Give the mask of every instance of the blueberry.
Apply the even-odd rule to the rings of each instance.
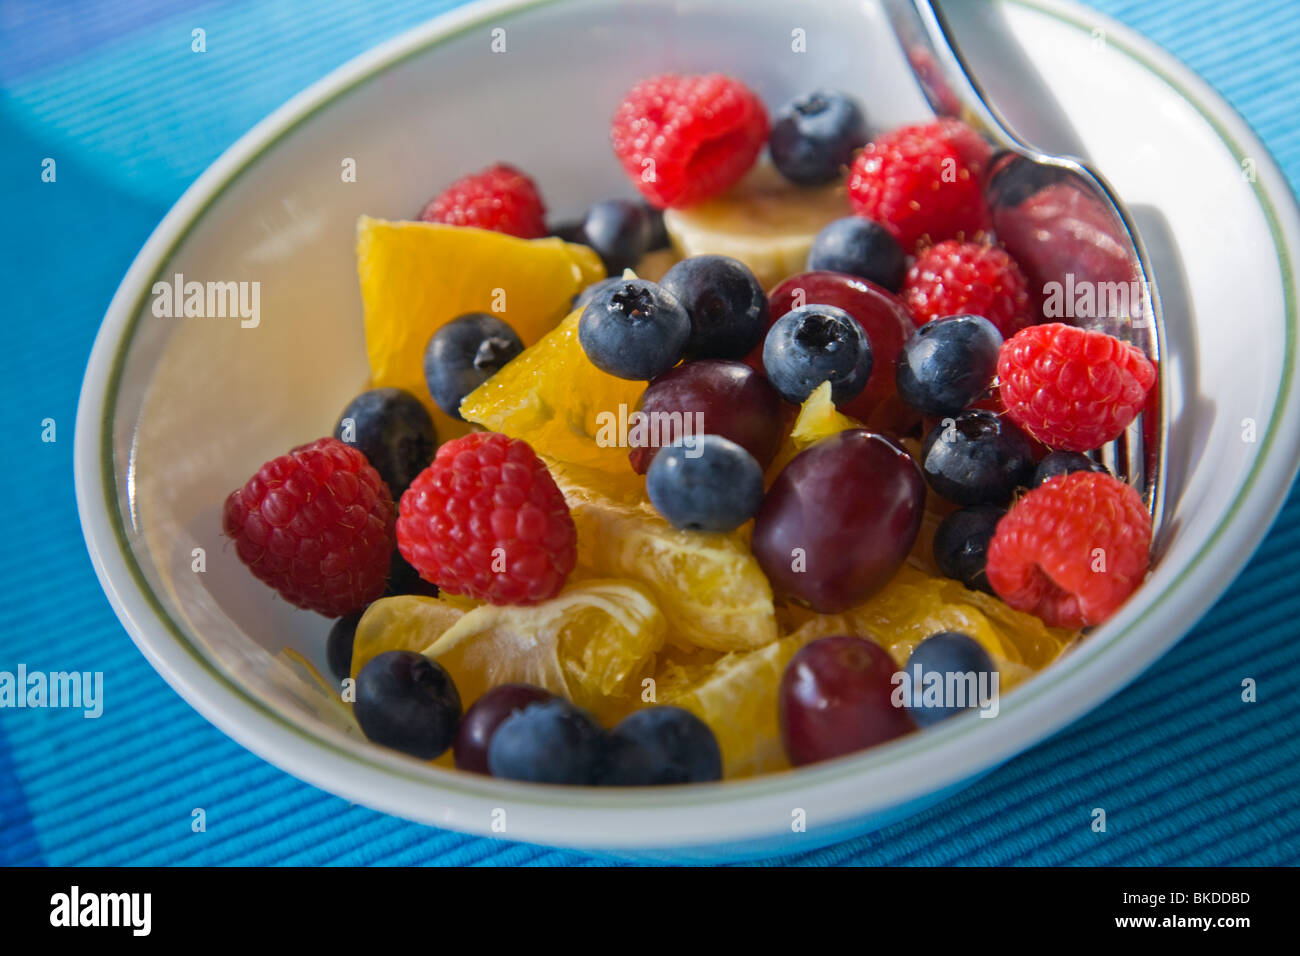
[[[676,297],[655,283],[631,278],[598,292],[586,306],[579,319],[579,341],[592,364],[609,374],[625,379],[649,381],[675,365],[682,355],[690,334],[690,319]]]
[[[990,411],[975,409],[945,419],[935,426],[924,439],[922,451],[922,469],[931,488],[941,496],[960,505],[1007,505],[1017,487],[1027,487],[1033,475],[1035,465],[1029,440],[1008,420]]]
[[[486,775],[490,773],[488,765],[488,750],[491,740],[499,726],[513,713],[522,710],[531,704],[554,698],[553,693],[532,685],[511,683],[498,685],[486,691],[466,711],[459,727],[453,749],[456,768]]]
[[[987,391],[996,377],[998,357],[1004,339],[995,326],[985,318],[970,314],[932,320],[916,330],[904,345],[895,365],[897,393],[904,403],[926,415],[948,416],[957,414]]]
[[[550,236],[562,239],[567,242],[585,244],[586,240],[583,231],[583,220],[567,220],[555,226],[550,231]]]
[[[584,785],[595,784],[604,750],[604,732],[589,715],[561,697],[529,705],[509,715],[494,731],[488,747],[488,767],[494,777],[542,783]]]
[[[384,596],[409,595],[418,595],[432,597],[437,597],[440,593],[437,585],[422,578],[419,573],[401,554],[399,550],[394,549],[390,561],[390,566]]]
[[[1045,456],[1038,464],[1032,480],[1032,487],[1036,488],[1052,478],[1074,472],[1088,472],[1110,474],[1106,467],[1090,458],[1085,453],[1069,451],[1054,451]]]
[[[775,166],[790,181],[802,185],[820,185],[836,179],[851,161],[854,152],[868,141],[869,134],[863,114],[854,100],[840,92],[819,90],[798,98],[777,116],[769,140],[769,151]]]
[[[647,203],[644,207],[648,218],[648,228],[647,253],[669,248],[671,244],[667,231],[662,210],[657,209]]]
[[[487,380],[524,349],[524,344],[515,331],[501,319],[485,313],[469,313],[446,323],[432,335],[425,349],[423,364],[425,378],[431,395],[440,409],[453,418],[462,420],[459,407],[463,398]]]
[[[647,493],[653,505],[674,527],[684,530],[732,531],[755,515],[762,503],[764,492],[763,472],[754,457],[737,443],[717,435],[696,435],[660,450],[652,461],[646,475]]]
[[[609,733],[603,770],[599,782],[604,785],[637,786],[707,782],[720,780],[722,775],[722,758],[716,738],[710,728],[692,713],[678,707],[656,706],[635,712],[624,719]]]
[[[993,692],[992,676],[998,672],[988,652],[970,636],[959,632],[940,632],[923,639],[912,652],[905,667],[912,680],[912,700],[904,700],[910,714],[919,726],[930,726],[980,704],[980,675],[988,675],[983,681],[985,692]],[[926,674],[943,674],[942,693],[938,704],[932,699],[926,704]],[[961,679],[950,679],[948,675],[961,675]],[[931,677],[931,687],[938,686]]]
[[[571,305],[571,309],[585,308],[590,303],[594,297],[604,291],[614,288],[624,281],[620,275],[599,280],[587,286],[573,298]]]
[[[808,305],[794,310],[779,318],[769,329],[763,346],[762,361],[768,379],[786,401],[800,405],[822,382],[831,381],[833,401],[837,404],[850,400],[862,391],[870,376],[873,364],[871,345],[862,327],[846,312],[836,307],[824,305]]]
[[[329,632],[326,643],[326,658],[331,673],[341,681],[351,676],[351,664],[356,628],[361,616],[360,612],[336,619]]]
[[[461,714],[460,696],[450,676],[442,666],[415,652],[396,650],[379,654],[366,663],[357,676],[355,691],[354,715],[366,737],[375,742],[425,760],[436,758],[450,747],[454,739]]]
[[[961,581],[968,588],[994,594],[986,576],[986,561],[988,545],[1005,510],[997,506],[981,505],[961,509],[951,513],[942,520],[936,530],[933,542],[933,555],[940,570],[946,577]]]
[[[334,437],[360,450],[387,485],[395,501],[402,494],[418,474],[431,463],[437,442],[433,421],[422,403],[412,394],[402,389],[387,387],[373,389],[360,394],[346,407],[334,429]]]
[[[751,270],[738,260],[723,255],[702,255],[688,258],[676,264],[663,277],[659,285],[675,296],[685,309],[691,321],[691,331],[685,353],[692,358],[740,359],[748,355],[762,339],[768,325],[769,309],[767,296]]]
[[[634,268],[648,248],[651,238],[651,223],[644,204],[630,200],[613,199],[596,202],[588,210],[582,224],[582,241],[599,255],[609,275],[619,277],[626,268]]]
[[[892,292],[898,292],[902,287],[906,271],[906,254],[900,244],[884,227],[872,220],[857,215],[832,221],[820,231],[814,239],[807,262],[808,271],[830,271],[849,274],[875,283]]]

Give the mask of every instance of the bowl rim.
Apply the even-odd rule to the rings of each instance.
[[[91,354],[79,399],[74,454],[77,506],[88,550],[100,584],[126,630],[156,671],[194,708],[239,744],[298,777],[356,802],[418,821],[493,836],[488,808],[507,806],[517,813],[508,838],[591,849],[721,844],[788,833],[790,807],[815,795],[820,801],[817,827],[888,811],[960,784],[1032,746],[1119,691],[1183,636],[1237,576],[1284,503],[1300,462],[1300,429],[1294,421],[1300,410],[1294,367],[1299,317],[1291,249],[1300,247],[1300,208],[1272,158],[1247,124],[1217,92],[1171,55],[1116,21],[1063,0],[1007,0],[1088,32],[1101,25],[1109,44],[1164,81],[1202,116],[1236,159],[1253,158],[1257,177],[1251,185],[1272,236],[1283,285],[1285,345],[1277,398],[1246,476],[1216,528],[1164,590],[1128,604],[1114,619],[1071,652],[1071,665],[1041,671],[1002,702],[998,733],[975,738],[974,714],[890,744],[797,771],[686,788],[606,790],[526,785],[432,767],[363,743],[335,740],[298,724],[255,697],[194,645],[151,588],[132,550],[119,500],[114,457],[114,417],[124,366],[154,278],[215,202],[285,136],[339,98],[386,71],[465,33],[566,0],[478,0],[421,24],[357,56],[292,98],[229,147],[181,196],[138,253],[109,305]],[[1165,629],[1141,642],[1123,641],[1156,610],[1166,611]],[[736,813],[741,802],[758,812]]]

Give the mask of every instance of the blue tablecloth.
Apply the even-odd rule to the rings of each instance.
[[[457,0],[249,0],[245,2],[149,0],[4,0],[0,5],[0,183],[4,214],[0,244],[6,495],[0,562],[0,668],[103,670],[109,704],[98,721],[67,710],[0,710],[0,862],[35,864],[592,864],[585,855],[473,838],[412,824],[350,804],[296,780],[250,754],[204,721],[155,674],[122,630],[96,582],[80,537],[72,483],[73,422],[81,376],[100,318],[125,269],[158,220],[190,181],[231,142],[290,95],[375,42],[457,4]],[[800,864],[1263,864],[1300,862],[1300,643],[1297,639],[1300,497],[1295,494],[1245,573],[1198,627],[1140,681],[1095,712],[961,794],[912,819],[855,841],[794,858]],[[1097,6],[1169,48],[1215,85],[1251,121],[1296,187],[1300,180],[1300,6],[1290,0],[1093,0]],[[1243,707],[1237,690],[1246,675],[1258,680],[1259,703]],[[208,53],[197,60],[189,50],[193,28],[205,29]],[[1108,833],[1091,832],[1089,812],[1108,807]],[[207,832],[191,833],[191,809],[206,807]],[[43,158],[57,158],[57,182],[41,182]],[[45,418],[56,420],[56,442],[40,440]]]

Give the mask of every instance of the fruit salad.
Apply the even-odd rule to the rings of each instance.
[[[504,161],[444,186],[410,221],[359,220],[356,246],[370,382],[345,408],[320,410],[334,430],[264,464],[224,504],[223,527],[248,570],[292,605],[333,619],[322,654],[334,679],[321,679],[373,743],[467,772],[540,783],[623,786],[698,783],[779,771],[874,747],[949,720],[996,716],[999,699],[1117,611],[1142,582],[1150,561],[1151,520],[1136,490],[1089,454],[1121,434],[1149,404],[1157,371],[1137,348],[1099,332],[1044,320],[1036,292],[993,231],[983,185],[991,147],[953,118],[877,131],[852,96],[826,89],[802,95],[775,114],[738,77],[653,76],[628,91],[612,115],[609,159],[628,176],[627,196],[597,197],[576,221],[549,221],[542,191],[525,170]]]

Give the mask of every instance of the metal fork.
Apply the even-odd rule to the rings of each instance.
[[[1148,255],[1129,214],[1105,181],[1078,158],[1042,153],[1012,131],[969,68],[953,37],[943,14],[930,0],[883,0],[888,17],[922,91],[936,115],[958,117],[983,135],[996,149],[984,182],[996,235],[1025,272],[1032,286],[1045,293],[1059,282],[1061,305],[1072,304],[1067,292],[1091,289],[1095,303],[1106,297],[1106,307],[1088,315],[1066,314],[1060,320],[1110,333],[1139,347],[1158,367],[1165,339],[1159,300]],[[1161,478],[1165,465],[1167,426],[1166,402],[1161,398],[1154,409],[1139,417],[1122,436],[1098,451],[1100,462],[1139,491],[1152,515],[1153,538],[1162,525],[1164,502]],[[1143,420],[1154,412],[1154,428]]]

